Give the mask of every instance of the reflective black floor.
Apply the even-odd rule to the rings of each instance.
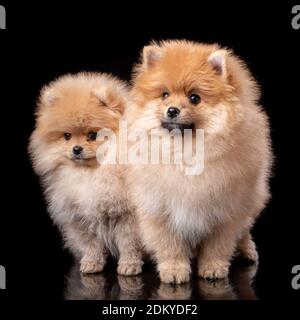
[[[79,266],[76,262],[71,269],[66,281],[66,285],[64,294],[64,298],[68,300],[102,300],[107,299],[111,300],[120,299],[154,299],[167,299],[174,300],[203,299],[234,300],[238,299],[249,300],[257,299],[252,283],[257,271],[257,265],[236,264],[232,269],[229,279],[212,282],[195,277],[189,283],[177,286],[160,283],[153,266],[148,263],[145,267],[142,275],[129,277],[121,276],[116,274],[114,263],[110,263],[101,274],[89,275],[84,275],[79,272]]]

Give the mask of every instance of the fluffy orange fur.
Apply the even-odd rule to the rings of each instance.
[[[114,130],[117,134],[119,121],[128,102],[128,92],[125,84],[116,78],[106,74],[86,73],[63,76],[43,89],[39,101],[36,116],[36,127],[30,139],[29,151],[36,173],[40,175],[42,181],[50,215],[63,234],[66,246],[80,259],[80,270],[84,273],[100,272],[105,264],[107,252],[119,257],[118,272],[125,275],[133,275],[141,272],[142,265],[140,243],[137,234],[137,223],[128,202],[124,181],[124,169],[120,166],[101,166],[96,159],[96,152],[100,142],[96,137],[98,131],[103,128]],[[74,153],[74,147],[81,147],[81,153]]]
[[[84,148],[85,161],[81,164],[92,165],[97,165],[96,158],[96,151],[99,146],[99,142],[95,140],[88,140],[87,136],[89,132],[98,132],[100,129],[107,128],[117,132],[119,121],[123,113],[126,103],[126,88],[125,84],[108,75],[86,74],[83,73],[76,76],[65,76],[43,88],[38,104],[36,113],[37,121],[36,128],[33,137],[39,136],[49,149],[52,147],[59,149],[59,155],[56,160],[51,163],[50,167],[45,168],[46,171],[58,164],[65,163],[72,164],[72,157],[71,146],[80,145]],[[63,138],[65,133],[70,133],[72,138],[68,141]]]
[[[266,204],[269,198],[268,182],[272,159],[268,120],[262,108],[258,105],[259,93],[257,85],[243,61],[230,50],[217,46],[185,41],[166,41],[159,43],[154,43],[144,48],[140,62],[134,70],[131,94],[134,104],[126,111],[133,128],[140,127],[149,131],[154,128],[160,130],[165,122],[171,127],[176,125],[180,128],[192,125],[194,129],[204,129],[204,170],[200,176],[186,176],[182,168],[176,165],[136,165],[131,167],[128,179],[131,200],[137,208],[141,236],[146,250],[150,252],[157,263],[157,267],[162,281],[180,283],[188,281],[190,277],[190,260],[196,252],[198,259],[198,275],[205,278],[222,278],[227,276],[231,259],[237,252],[252,260],[257,260],[257,252],[249,232],[255,220]],[[169,107],[176,107],[180,113],[175,119],[170,120],[167,115]],[[201,100],[197,103],[191,101],[191,95],[197,95]]]

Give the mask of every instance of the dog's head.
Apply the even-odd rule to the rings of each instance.
[[[187,129],[200,128],[205,130],[207,135],[223,131],[226,127],[235,121],[235,110],[234,105],[246,99],[247,101],[257,99],[258,94],[255,83],[247,69],[242,62],[228,50],[223,49],[216,45],[209,45],[185,41],[166,41],[159,43],[154,43],[143,48],[141,61],[134,70],[132,95],[140,109],[145,127],[160,127],[170,129]]]
[[[121,82],[112,77],[107,75],[85,74],[80,74],[73,76],[65,76],[45,87],[42,91],[39,101],[37,112],[37,121],[36,128],[32,136],[29,150],[37,167],[52,168],[59,164],[82,165],[96,165],[96,152],[100,143],[97,139],[97,132],[103,128],[115,131],[118,129],[119,120],[124,110],[127,94],[125,85]]]

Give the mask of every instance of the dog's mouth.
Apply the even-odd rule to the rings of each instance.
[[[78,156],[74,156],[70,159],[76,163],[84,163],[94,159],[96,159],[96,157],[88,157]]]
[[[174,130],[172,129],[177,129],[183,132],[183,130],[188,129],[189,129],[193,130],[195,127],[194,123],[186,123],[168,122],[162,122],[162,128],[166,129],[170,131]]]

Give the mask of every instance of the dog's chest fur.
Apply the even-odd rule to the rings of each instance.
[[[235,212],[236,208],[245,194],[244,186],[231,184],[227,174],[228,180],[224,179],[224,175],[223,168],[206,169],[200,176],[187,176],[180,170],[173,169],[169,167],[164,168],[160,166],[152,169],[148,167],[146,171],[141,168],[140,176],[143,176],[143,183],[136,184],[133,188],[135,202],[138,207],[144,209],[144,213],[152,215],[165,215],[168,219],[170,227],[180,234],[188,241],[197,243],[199,239],[211,232],[215,225],[225,222]]]
[[[49,178],[50,182],[46,190],[46,194],[49,205],[49,210],[53,220],[59,224],[74,222],[80,220],[105,225],[111,220],[115,220],[125,212],[128,211],[127,204],[121,180],[112,172],[108,169],[99,168],[95,169],[81,168],[71,167],[65,166]]]

